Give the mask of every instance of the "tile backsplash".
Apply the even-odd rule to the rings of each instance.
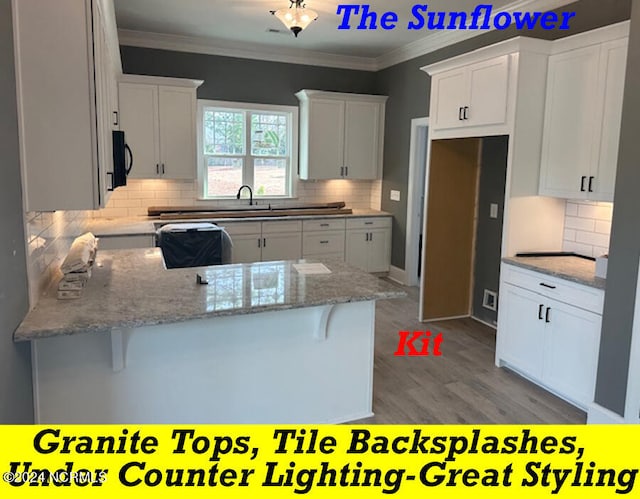
[[[155,179],[143,180],[130,179],[127,186],[119,188],[113,192],[105,209],[94,212],[94,217],[117,217],[146,215],[148,206],[202,206],[233,205],[237,200],[203,201],[198,199],[199,192],[197,182],[187,181]],[[280,205],[289,205],[297,203],[316,203],[344,201],[349,208],[370,208],[379,209],[381,202],[382,181],[327,180],[323,181],[298,181],[296,199],[272,201]],[[260,203],[268,202],[260,200]],[[246,200],[240,201],[245,204]]]
[[[50,283],[71,245],[73,239],[84,231],[83,221],[90,217],[91,211],[58,211],[56,212],[30,212],[25,214],[27,245],[27,266],[29,283],[30,303],[33,308],[37,302],[38,297]]]
[[[568,200],[566,204],[565,217],[565,225],[563,241],[563,250],[575,252],[586,256],[595,257],[608,253],[613,205],[611,203]]]

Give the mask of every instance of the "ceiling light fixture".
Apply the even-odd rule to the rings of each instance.
[[[289,8],[284,8],[270,11],[272,15],[275,15],[288,29],[292,31],[295,37],[312,22],[318,18],[317,12],[306,8],[306,5],[302,2],[305,0],[290,0],[290,4]]]

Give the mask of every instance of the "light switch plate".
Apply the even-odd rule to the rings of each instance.
[[[390,193],[390,199],[394,201],[400,201],[400,191],[396,190],[391,190]]]
[[[496,203],[491,203],[490,206],[490,218],[497,219],[498,217],[498,204]]]

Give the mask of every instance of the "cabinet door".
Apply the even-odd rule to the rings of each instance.
[[[586,185],[582,180],[582,176],[589,177],[597,161],[597,151],[599,140],[600,99],[599,94],[599,68],[600,46],[593,46],[552,56],[549,59],[540,183],[539,193],[543,195],[567,198],[582,199],[587,197]]]
[[[261,259],[261,234],[243,234],[241,235],[232,235],[232,263],[246,263],[259,262]]]
[[[618,157],[625,78],[627,53],[627,40],[625,39],[604,44],[602,48],[601,63],[601,72],[606,75],[604,94],[603,114],[598,166],[597,172],[592,173],[595,177],[594,193],[589,195],[590,199],[601,201],[613,201]]]
[[[469,69],[469,80],[470,94],[466,116],[465,126],[493,125],[505,123],[507,119],[507,111],[509,83],[509,55],[505,55],[473,65]]]
[[[391,247],[391,233],[390,229],[374,229],[369,232],[368,257],[368,261],[367,270],[370,272],[388,272],[390,267]]]
[[[341,178],[341,169],[344,165],[344,141],[345,101],[323,99],[314,99],[309,102],[308,138],[308,156],[306,160],[308,164],[308,175],[304,178],[315,179],[328,179]]]
[[[196,124],[195,99],[195,90],[184,88],[159,86],[159,125],[161,170],[163,178],[180,179],[194,179],[196,174],[196,152],[195,129]]]
[[[97,3],[93,3],[94,27],[93,37],[94,47],[96,105],[97,142],[98,158],[98,180],[100,188],[100,204],[103,208],[108,200],[112,187],[113,161],[112,131],[111,96],[110,82],[114,77],[111,66],[103,23],[103,17]]]
[[[601,316],[554,300],[545,299],[549,308],[549,321],[546,325],[546,341],[544,357],[543,382],[552,389],[585,407],[593,401],[598,358],[601,326]]]
[[[289,260],[297,260],[301,258],[302,254],[302,234],[298,232],[296,233],[268,234],[263,236],[262,261]]]
[[[344,162],[346,177],[350,179],[378,179],[379,156],[378,158],[381,109],[380,104],[374,102],[346,101],[345,121]]]
[[[125,140],[132,150],[134,157],[133,169],[129,175],[132,178],[159,178],[160,154],[158,120],[158,85],[120,83],[119,89],[121,124],[121,128],[125,133]]]
[[[369,248],[368,235],[369,231],[359,230],[347,230],[346,235],[346,261],[347,263],[363,270],[368,271],[368,254]]]
[[[465,122],[461,118],[461,108],[468,105],[468,74],[466,68],[462,68],[435,75],[432,79],[432,88],[431,107],[435,112],[434,129],[444,129],[465,126]]]
[[[498,341],[499,345],[498,358],[505,361],[518,370],[535,379],[540,380],[542,376],[543,362],[545,325],[544,319],[539,318],[540,307],[542,306],[544,315],[544,300],[541,296],[521,288],[507,284],[503,284],[500,289],[501,294],[498,325]]]

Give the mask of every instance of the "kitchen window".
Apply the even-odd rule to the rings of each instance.
[[[297,167],[297,145],[298,107],[238,103],[198,100],[198,174],[203,199],[216,199],[235,198],[240,186],[248,185],[252,188],[254,198],[293,198],[293,180]]]

